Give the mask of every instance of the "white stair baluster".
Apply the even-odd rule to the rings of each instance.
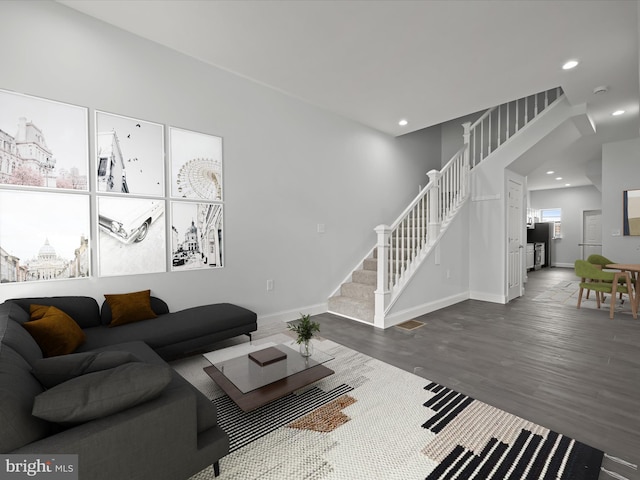
[[[548,92],[549,91],[545,91],[544,94],[544,103],[545,109],[547,108],[549,104],[548,99],[549,101]]]
[[[498,124],[497,133],[498,131],[497,140],[497,146],[500,146],[501,144],[501,106],[497,108],[498,112]]]

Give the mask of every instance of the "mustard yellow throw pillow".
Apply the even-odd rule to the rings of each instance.
[[[148,319],[156,318],[157,316],[151,307],[150,290],[123,294],[105,294],[105,299],[111,310],[112,319],[108,326],[111,327],[125,324]]]
[[[31,304],[30,307],[30,320],[35,320],[42,319],[46,314],[50,307],[49,305],[41,305]]]
[[[30,321],[24,323],[23,325],[39,345],[44,357],[49,357],[73,353],[79,346],[85,342],[85,334],[75,321],[64,312],[53,306],[31,305],[30,310],[32,316]]]

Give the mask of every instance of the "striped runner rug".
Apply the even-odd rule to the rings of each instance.
[[[231,453],[220,461],[221,476],[215,478],[211,467],[199,472],[190,480],[308,479],[327,480],[494,479],[498,480],[549,479],[595,480],[599,478],[603,452],[555,432],[328,340],[321,340],[314,346],[335,358],[326,365],[336,373],[306,388],[249,413],[242,412],[201,369],[211,363],[203,357],[197,356],[173,362],[172,366],[217,405],[220,426],[230,435]],[[247,349],[246,344],[218,351],[215,355],[237,356]],[[264,346],[291,342],[291,338],[283,334],[265,340]]]

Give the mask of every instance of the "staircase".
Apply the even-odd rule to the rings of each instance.
[[[385,315],[445,232],[448,226],[468,198],[470,170],[524,129],[539,115],[563,97],[561,89],[556,88],[507,103],[490,109],[472,124],[465,122],[463,137],[464,145],[440,171],[428,171],[429,183],[418,195],[391,226],[381,225],[375,228],[378,238],[377,244],[364,258],[328,300],[328,312],[380,327],[385,328]]]
[[[368,257],[363,260],[358,268],[351,273],[350,279],[341,285],[338,294],[329,298],[328,305],[328,310],[333,313],[349,318],[373,324],[375,311],[375,292],[377,284],[377,252],[375,249],[370,252]]]

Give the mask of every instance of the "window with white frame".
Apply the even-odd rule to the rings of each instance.
[[[541,218],[541,222],[545,223],[546,222],[550,223],[554,223],[553,238],[562,238],[562,232],[561,227],[562,215],[561,208],[551,208],[549,209],[541,209],[540,212]]]

